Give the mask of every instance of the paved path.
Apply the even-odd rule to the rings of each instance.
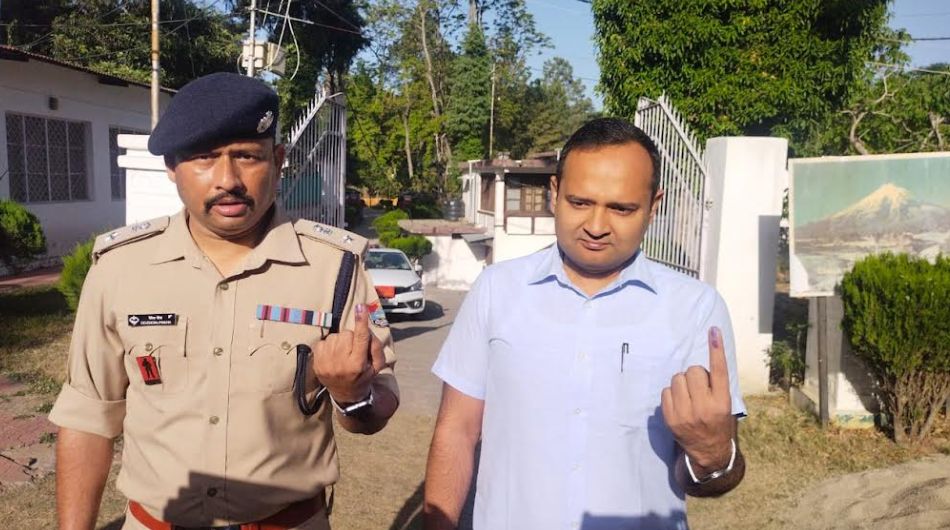
[[[27,386],[0,375],[0,491],[6,488],[33,481],[52,472],[54,464],[52,439],[50,435],[57,431],[57,427],[48,421],[45,412],[52,398],[28,393]]]
[[[426,288],[427,308],[423,316],[410,319],[394,315],[391,319],[391,328],[396,344],[397,363],[396,372],[400,387],[401,401],[400,407],[405,411],[433,417],[437,414],[441,393],[441,381],[431,373],[431,368],[446,337],[466,292]]]
[[[58,281],[61,270],[61,267],[46,268],[39,269],[22,274],[13,276],[0,277],[0,292],[7,291],[22,287],[31,287],[54,284]]]

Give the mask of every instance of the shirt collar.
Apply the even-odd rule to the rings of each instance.
[[[650,264],[648,258],[643,254],[642,250],[638,250],[633,259],[623,267],[620,274],[616,280],[602,290],[601,294],[611,292],[627,285],[638,285],[656,294],[657,290],[655,279],[650,270]],[[564,285],[573,286],[566,274],[562,255],[559,246],[555,243],[540,252],[544,253],[535,269],[529,277],[529,284],[538,284],[553,278]]]
[[[292,222],[280,208],[276,206],[270,218],[264,238],[249,254],[245,263],[245,270],[251,270],[262,266],[268,261],[282,262],[292,264],[298,264],[306,262]],[[172,217],[152,261],[153,265],[183,258],[197,268],[201,268],[204,256],[194,241],[187,225],[187,212],[183,209]]]

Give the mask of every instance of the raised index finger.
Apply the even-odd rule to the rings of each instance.
[[[714,396],[724,396],[729,397],[729,378],[727,362],[724,347],[721,330],[717,327],[711,327],[709,330],[709,361],[710,383],[711,390]]]
[[[361,303],[356,305],[355,318],[355,326],[351,353],[359,355],[367,355],[370,342],[369,317],[367,305]]]

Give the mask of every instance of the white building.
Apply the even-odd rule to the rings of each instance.
[[[0,126],[0,199],[12,199],[24,205],[38,217],[44,227],[49,257],[67,254],[75,244],[103,231],[125,224],[125,171],[116,164],[119,151],[117,136],[121,133],[147,133],[150,128],[150,93],[148,85],[125,80],[80,66],[0,45],[0,114],[4,119],[4,126]],[[165,89],[159,97],[162,108],[170,101],[172,91]]]
[[[424,279],[427,285],[448,289],[468,290],[484,267],[490,264],[527,255],[555,242],[554,219],[549,207],[551,177],[556,173],[556,153],[545,153],[526,160],[511,160],[506,158],[468,163],[468,173],[462,176],[464,217],[457,222],[403,221],[399,225],[410,232],[423,235],[433,243],[433,252],[423,259]]]

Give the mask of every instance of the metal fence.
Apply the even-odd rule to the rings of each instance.
[[[647,256],[654,260],[697,278],[702,278],[702,257],[705,241],[704,219],[707,210],[705,202],[705,185],[707,171],[703,150],[698,146],[695,137],[664,95],[655,100],[640,97],[634,123],[647,133],[657,145],[661,156],[660,173],[660,187],[665,193],[656,217],[646,235],[642,247]]]
[[[292,129],[287,143],[287,151],[279,193],[279,197],[284,208],[289,215],[340,227],[344,226],[344,195],[346,160],[346,128],[347,122],[345,100],[342,94],[327,96],[319,91]]]

